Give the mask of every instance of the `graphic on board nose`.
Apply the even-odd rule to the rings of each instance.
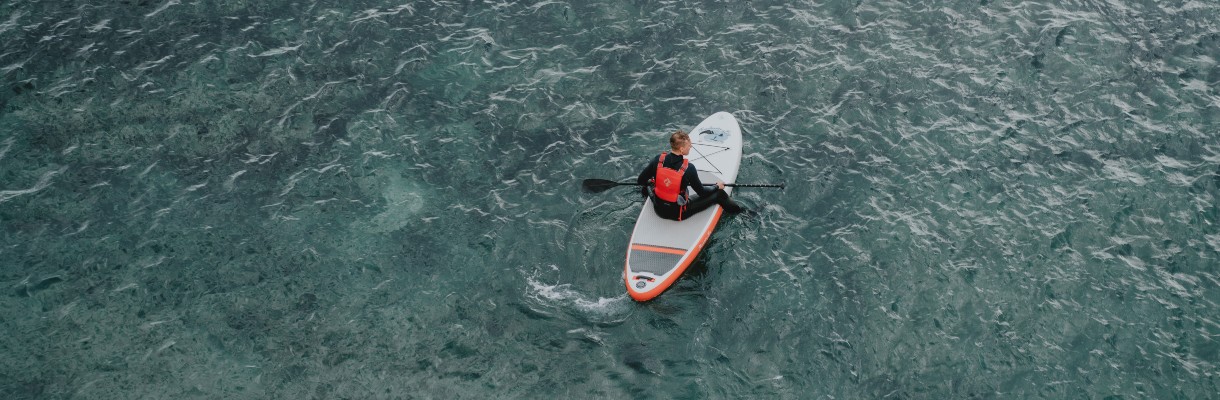
[[[729,135],[727,131],[716,129],[708,129],[700,132],[699,135],[703,141],[708,142],[716,142],[718,143],[723,142],[727,139]]]

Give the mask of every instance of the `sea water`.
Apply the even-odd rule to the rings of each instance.
[[[634,2],[125,0],[109,2],[18,0],[0,4],[0,388],[4,398],[1215,398],[1220,391],[1220,211],[1215,204],[1220,190],[1220,5],[1210,1],[638,1]],[[787,189],[740,189],[734,197],[751,211],[723,219],[704,252],[673,288],[649,304],[627,298],[621,276],[630,231],[643,203],[631,187],[591,195],[578,191],[583,178],[629,180],[666,145],[666,134],[693,126],[716,110],[734,113],[746,136],[740,183],[786,183]]]

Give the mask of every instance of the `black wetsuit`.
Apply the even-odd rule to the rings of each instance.
[[[673,220],[679,220],[687,218],[710,207],[714,204],[718,204],[730,212],[737,212],[741,209],[729,196],[724,190],[716,188],[716,185],[704,186],[699,177],[698,172],[693,164],[689,164],[683,175],[683,185],[680,190],[679,203],[685,202],[685,208],[680,204],[668,202],[660,199],[654,194],[652,180],[656,178],[659,156],[652,157],[637,179],[637,183],[641,185],[641,193],[653,200],[655,212],[662,218]],[[665,157],[664,166],[674,170],[681,168],[683,156],[670,152]],[[686,200],[686,186],[692,187],[698,195],[693,198]]]

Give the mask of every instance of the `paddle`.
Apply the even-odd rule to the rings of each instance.
[[[599,193],[618,186],[640,186],[640,184],[633,182],[619,182],[603,179],[587,179],[582,182],[582,190],[587,193]],[[725,187],[741,187],[764,188],[784,188],[786,184],[745,184],[727,183]]]

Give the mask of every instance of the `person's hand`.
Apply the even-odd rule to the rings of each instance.
[[[720,181],[718,181],[717,184],[718,189],[722,190],[726,187],[725,186],[724,182]]]

